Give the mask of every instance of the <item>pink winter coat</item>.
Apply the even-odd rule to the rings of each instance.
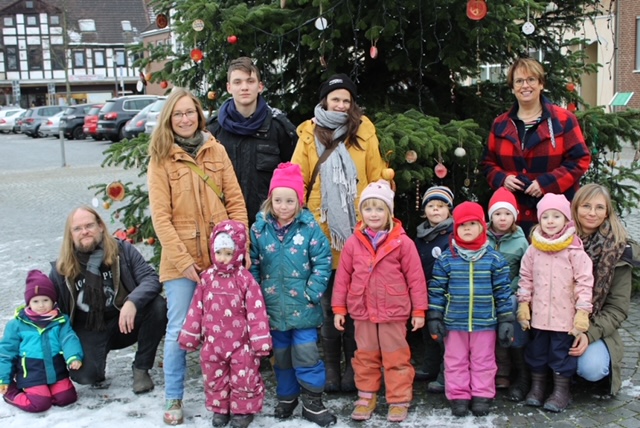
[[[541,330],[563,332],[569,332],[573,327],[573,321],[576,312],[579,308],[590,313],[592,309],[592,292],[594,279],[592,272],[592,261],[584,250],[582,241],[575,235],[573,242],[565,249],[555,252],[546,252],[530,245],[521,261],[519,288],[517,294],[519,302],[530,303],[531,313],[531,327]]]
[[[406,234],[399,220],[394,219],[394,228],[375,252],[369,238],[361,231],[362,223],[358,224],[354,233],[345,243],[336,274],[332,296],[333,313],[346,315],[347,311],[354,320],[366,320],[376,323],[407,321],[410,316],[423,318],[428,307],[426,283],[419,255],[414,243]]]

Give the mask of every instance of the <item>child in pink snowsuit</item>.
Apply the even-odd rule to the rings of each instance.
[[[180,347],[188,351],[194,351],[203,343],[200,355],[207,409],[214,413],[213,426],[225,426],[232,418],[232,425],[246,427],[251,423],[254,414],[261,411],[264,399],[264,386],[259,370],[260,358],[268,355],[272,346],[268,318],[260,286],[244,266],[244,257],[246,253],[246,230],[242,223],[227,219],[215,226],[210,239],[210,252],[212,256],[212,266],[200,274],[200,282],[197,286],[186,319],[179,336]]]

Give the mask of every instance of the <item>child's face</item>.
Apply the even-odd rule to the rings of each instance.
[[[567,220],[563,213],[558,210],[554,209],[550,209],[542,213],[540,220],[540,227],[544,233],[550,236],[554,235],[558,233],[563,229],[567,222]]]
[[[491,228],[496,232],[501,233],[505,233],[509,232],[511,228],[515,221],[515,219],[512,212],[505,208],[500,208],[493,213],[491,217]]]
[[[425,206],[425,215],[431,226],[435,226],[439,224],[448,218],[449,218],[450,213],[448,205],[442,201],[436,200],[430,200]]]
[[[376,232],[388,229],[389,220],[388,209],[386,205],[383,201],[375,199],[368,199],[363,204],[361,213],[364,224],[372,230]]]
[[[34,296],[29,302],[29,306],[31,310],[32,310],[38,314],[45,314],[49,312],[53,309],[54,303],[48,296]]]
[[[231,262],[234,253],[234,249],[224,248],[219,250],[215,251],[215,259],[218,263],[227,264]]]
[[[271,197],[273,210],[276,218],[281,224],[285,225],[291,222],[296,215],[299,202],[297,192],[291,188],[281,187],[277,187],[272,190]]]
[[[477,221],[469,221],[459,225],[456,232],[459,238],[464,242],[471,242],[480,236],[483,231],[483,227],[481,223]]]

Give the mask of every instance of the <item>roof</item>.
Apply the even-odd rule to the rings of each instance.
[[[26,9],[26,0],[0,0],[0,16],[13,15],[20,13],[46,13],[53,14],[58,12],[61,16],[64,9],[68,11],[67,20],[69,29],[83,35],[79,43],[126,44],[136,42],[141,32],[149,26],[150,20],[148,9],[145,0],[120,0],[98,1],[76,0],[33,0],[33,9]],[[92,19],[95,23],[96,32],[80,32],[78,21],[82,19]],[[131,23],[132,31],[123,31],[121,21],[127,21]]]

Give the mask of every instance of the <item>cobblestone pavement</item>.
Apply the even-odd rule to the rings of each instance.
[[[88,185],[116,180],[142,182],[135,171],[125,171],[119,168],[101,168],[102,152],[108,144],[91,140],[65,142],[66,166],[62,168],[60,143],[54,138],[34,140],[25,136],[0,135],[0,273],[0,331],[12,316],[14,310],[23,300],[24,279],[28,270],[37,268],[48,272],[50,261],[56,258],[66,217],[72,206],[91,203],[95,191],[87,189]],[[444,396],[425,393],[426,384],[417,382],[414,387],[415,396],[410,419],[400,426],[423,426],[428,421],[441,420],[435,426],[528,427],[640,427],[640,373],[637,368],[640,351],[640,295],[632,299],[630,315],[621,330],[626,349],[623,365],[623,389],[616,397],[607,397],[605,386],[579,383],[573,386],[574,402],[568,410],[560,414],[553,414],[507,401],[500,392],[494,403],[491,416],[482,418],[452,419]],[[327,405],[337,412],[342,426],[357,426],[376,427],[389,425],[385,422],[386,406],[381,406],[373,420],[363,424],[356,424],[349,421],[351,395],[327,395]],[[197,355],[191,354],[189,358],[189,374],[187,384],[187,398],[197,403],[202,411],[202,389]],[[130,376],[130,365],[133,349],[110,353],[107,377]],[[158,395],[158,416],[162,403],[162,356],[160,350],[157,361],[157,368],[152,373],[157,386],[153,393]],[[265,411],[272,411],[275,402],[273,373],[267,368],[264,373],[269,390]],[[635,212],[625,218],[629,231],[636,239],[640,237],[640,216]],[[205,414],[188,414],[187,424],[198,418],[210,418]],[[106,219],[110,215],[100,204],[98,210]],[[112,230],[120,225],[112,222],[110,226]]]

